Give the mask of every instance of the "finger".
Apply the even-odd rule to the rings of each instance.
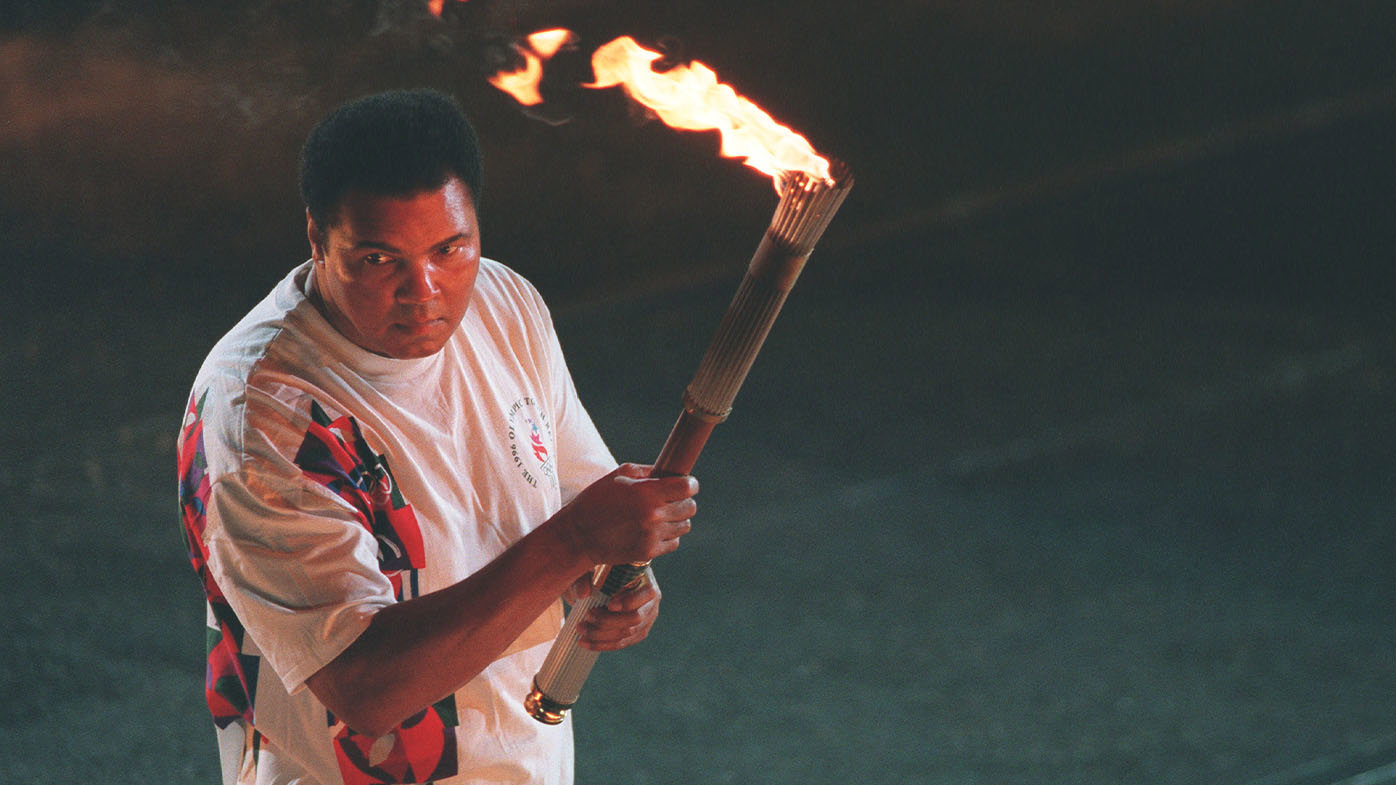
[[[594,642],[617,642],[628,638],[636,633],[643,625],[643,620],[640,614],[634,612],[622,613],[608,612],[598,607],[589,613],[582,627],[582,638]]]
[[[594,639],[583,637],[579,641],[583,648],[596,652],[610,652],[624,649],[643,641],[647,635],[643,633],[638,633],[633,636],[615,639],[603,638]]]
[[[689,497],[670,501],[655,509],[657,520],[671,522],[677,522],[686,520],[696,516],[698,509],[697,501]]]
[[[656,589],[646,584],[632,589],[626,589],[609,598],[607,602],[597,608],[598,611],[603,610],[613,612],[631,612],[638,611],[653,603],[658,601],[660,595]]]
[[[627,635],[648,623],[658,615],[656,610],[642,607],[633,609],[616,610],[603,606],[591,610],[584,621],[584,629],[595,634],[610,637],[616,637]]]
[[[650,548],[653,554],[652,558],[672,553],[678,549],[682,537],[689,533],[692,524],[685,520],[679,522],[667,524],[662,529],[655,532]]]
[[[665,518],[674,518],[678,516],[664,516],[653,530],[653,533],[656,543],[675,541],[691,532],[692,524],[690,518],[680,518],[676,520],[669,520]]]
[[[612,650],[632,645],[646,638],[659,615],[660,593],[657,587],[643,587],[639,589],[619,593],[605,605],[596,607],[582,620],[580,640],[586,648],[596,650]]]
[[[644,486],[656,498],[663,501],[675,501],[696,495],[699,489],[699,485],[696,479],[689,475],[662,475],[649,477],[637,482]]]
[[[631,613],[603,613],[600,621],[594,621],[590,615],[582,628],[580,640],[587,648],[597,650],[612,650],[626,647],[646,638],[653,623],[653,616],[632,611]]]
[[[644,479],[649,478],[654,467],[647,465],[628,462],[619,465],[614,472],[615,476],[625,477],[633,479]]]
[[[677,543],[680,538],[689,534],[692,530],[692,524],[690,519],[684,519],[671,524],[672,539]]]
[[[689,475],[653,478],[661,497],[666,501],[676,501],[689,498],[696,495],[699,491],[699,484],[696,478]]]

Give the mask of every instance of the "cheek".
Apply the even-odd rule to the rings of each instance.
[[[478,258],[476,258],[462,270],[460,274],[451,278],[449,283],[452,300],[458,300],[457,306],[463,311],[470,298],[478,273]]]
[[[348,315],[361,328],[368,328],[382,322],[384,317],[392,307],[391,297],[384,297],[376,288],[360,287],[349,290],[347,304],[350,311]]]

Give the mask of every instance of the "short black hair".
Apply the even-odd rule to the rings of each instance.
[[[477,135],[456,99],[434,89],[391,90],[359,98],[335,109],[312,129],[300,153],[300,182],[301,194],[312,218],[321,226],[332,226],[339,203],[347,192],[357,189],[384,195],[404,195],[439,188],[453,175],[458,176],[479,205],[482,165]]]

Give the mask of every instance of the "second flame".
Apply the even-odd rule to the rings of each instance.
[[[491,84],[514,97],[520,103],[529,107],[543,102],[538,88],[542,78],[543,61],[550,59],[560,48],[573,39],[572,33],[564,29],[553,29],[533,33],[526,37],[524,44],[515,44],[514,48],[524,59],[524,67],[511,71],[501,71],[487,78]]]

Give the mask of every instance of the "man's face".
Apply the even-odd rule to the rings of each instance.
[[[316,266],[315,287],[311,299],[335,328],[362,348],[381,355],[401,359],[425,357],[437,352],[447,341],[466,312],[478,270],[480,247],[476,210],[470,191],[454,176],[442,188],[401,197],[351,191],[342,199],[331,225],[323,227],[307,216],[307,229]]]

